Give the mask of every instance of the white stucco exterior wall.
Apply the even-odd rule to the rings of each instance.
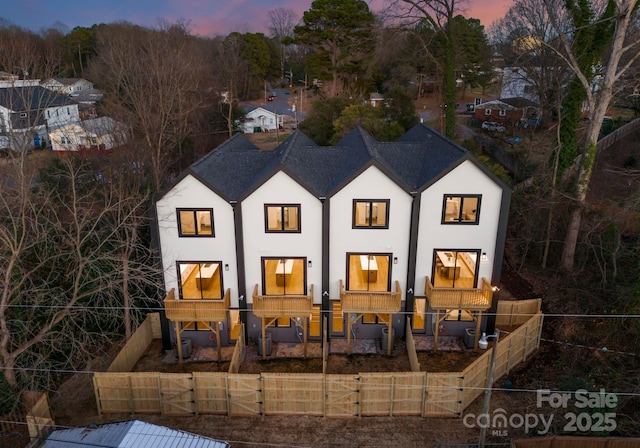
[[[238,308],[238,280],[233,209],[231,205],[192,176],[188,175],[157,202],[156,209],[164,272],[165,286],[167,292],[174,288],[178,293],[178,285],[176,261],[222,261],[223,286],[224,290],[230,289],[230,308]],[[213,208],[214,237],[179,237],[176,208]],[[223,268],[226,264],[230,265],[228,272]]]
[[[339,281],[346,282],[347,270],[346,253],[391,253],[391,290],[394,290],[395,281],[399,281],[404,296],[406,292],[406,283],[408,264],[408,254],[412,197],[376,167],[371,166],[330,199],[330,260],[329,265],[330,299],[335,300],[340,298]],[[352,229],[353,199],[389,199],[389,229]],[[393,264],[393,257],[398,258],[398,264]]]
[[[279,171],[242,202],[243,231],[244,239],[247,298],[248,303],[252,303],[252,294],[257,283],[259,293],[262,294],[262,272],[261,257],[306,257],[308,261],[312,261],[312,266],[307,268],[307,292],[314,284],[314,303],[320,305],[322,290],[322,204],[319,200],[284,172]],[[300,204],[301,233],[265,233],[264,204]]]
[[[424,295],[426,276],[432,277],[433,249],[476,249],[487,254],[487,259],[479,261],[479,278],[485,277],[491,281],[502,197],[502,189],[478,167],[472,162],[467,160],[423,192],[421,196],[416,273],[416,295]],[[479,225],[467,225],[441,224],[444,194],[481,194]]]

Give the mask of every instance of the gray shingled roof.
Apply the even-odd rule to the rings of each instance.
[[[260,180],[278,164],[282,151],[281,146],[272,151],[262,151],[245,138],[241,133],[236,135],[192,165],[189,170],[203,181],[230,201],[237,200],[248,190]]]
[[[329,196],[335,193],[342,185],[367,166],[375,165],[386,171],[398,184],[408,191],[418,191],[467,156],[467,151],[424,125],[418,124],[397,141],[390,143],[380,143],[360,127],[355,129],[333,146],[318,146],[299,130],[273,151],[260,150],[240,134],[235,136],[192,165],[185,174],[193,174],[229,201],[241,200],[277,171],[283,168],[317,196]]]
[[[3,106],[13,111],[19,112],[33,110],[41,110],[45,108],[76,104],[66,96],[49,89],[39,86],[28,86],[26,87],[12,87],[0,89],[0,106]]]

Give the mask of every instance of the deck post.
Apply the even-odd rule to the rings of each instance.
[[[222,362],[221,361],[221,346],[220,333],[219,326],[220,328],[219,322],[215,322],[215,331],[216,341],[218,356],[218,363]]]
[[[474,350],[478,350],[479,348],[478,343],[480,336],[481,327],[482,311],[478,311],[477,313],[476,320],[475,339],[474,346]]]
[[[392,318],[391,314],[389,314],[388,327],[388,340],[387,355],[391,355],[392,347],[392,340],[393,340],[392,336],[393,332],[392,325]]]
[[[346,312],[347,316],[347,355],[350,355],[351,343],[351,314]]]
[[[262,326],[261,324],[262,328],[261,330],[262,334],[262,350],[263,360],[266,359],[266,345],[267,347],[266,335],[265,318],[263,317],[261,318]]]
[[[433,351],[435,352],[437,351],[438,343],[439,326],[440,322],[439,314],[440,310],[435,310],[436,314],[434,334],[434,342]]]
[[[308,333],[308,327],[307,323],[309,318],[305,317],[304,319],[303,317],[303,326],[304,354],[305,359],[307,356],[307,342],[308,336],[307,331]]]
[[[179,321],[176,320],[175,322],[177,341],[177,350],[179,359],[179,363],[183,363],[183,357],[181,339],[181,333],[180,328]]]

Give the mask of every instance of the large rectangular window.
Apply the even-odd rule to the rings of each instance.
[[[288,232],[295,233],[301,232],[301,227],[300,204],[265,204],[265,232],[270,233]]]
[[[352,228],[388,228],[389,214],[389,208],[390,200],[387,199],[375,200],[354,199],[353,202],[353,213]]]
[[[432,279],[434,287],[441,288],[462,288],[467,289],[476,287],[478,271],[479,250],[468,250],[438,249],[434,251]]]
[[[262,259],[263,271],[263,291],[264,295],[307,295],[306,278],[306,258],[275,258],[265,257]]]
[[[347,290],[352,291],[391,291],[391,254],[348,253],[347,256],[347,267],[348,271],[347,282]]]
[[[222,262],[218,261],[184,262],[179,261],[176,263],[179,282],[179,295],[180,299],[191,300],[219,300],[223,298],[223,286],[221,270]],[[183,322],[183,329],[188,330],[209,330],[204,326],[200,325],[196,322]]]
[[[180,236],[193,237],[214,237],[213,216],[213,209],[177,209],[178,229]]]
[[[481,195],[445,195],[444,197],[442,213],[442,224],[479,224]]]

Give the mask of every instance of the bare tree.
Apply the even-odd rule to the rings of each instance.
[[[125,309],[126,319],[134,321],[135,317],[128,312],[135,307],[133,301],[123,303],[123,291],[133,292],[137,298],[141,298],[140,288],[159,288],[159,274],[152,262],[150,249],[137,235],[145,223],[150,194],[134,188],[113,188],[124,169],[112,170],[109,180],[82,158],[59,156],[47,159],[38,174],[15,159],[3,165],[0,205],[0,324],[0,368],[8,384],[15,389],[22,387],[49,387],[58,369],[73,369],[81,362],[90,358],[120,331]],[[131,322],[123,324],[130,330]],[[124,277],[129,285],[121,284]]]
[[[115,118],[131,126],[136,137],[141,159],[148,163],[155,190],[160,190],[171,170],[171,165],[178,159],[180,145],[194,129],[190,125],[190,118],[205,107],[200,90],[203,70],[200,61],[192,50],[195,40],[182,25],[165,26],[157,30],[151,30],[127,24],[120,24],[102,28],[98,31],[98,52],[91,66],[92,77],[105,93],[105,109]]]
[[[454,18],[460,11],[466,0],[387,0],[387,15],[391,18],[399,21],[405,26],[414,27],[421,23],[426,23],[436,32],[441,34],[444,42],[444,46],[443,83],[443,90],[444,94],[443,105],[445,119],[444,132],[447,137],[454,138],[456,129],[455,94],[455,56],[454,51],[456,38],[452,24]]]
[[[292,9],[282,8],[276,8],[276,9],[268,11],[270,22],[269,28],[270,36],[276,40],[280,49],[280,57],[281,79],[284,79],[285,74],[286,50],[287,46],[283,44],[283,39],[293,37],[293,28],[299,23],[299,19]]]
[[[610,47],[602,57],[603,73],[594,85],[593,67],[589,67],[586,73],[580,58],[580,52],[585,51],[570,38],[577,35],[580,30],[571,27],[575,22],[560,21],[561,4],[556,0],[544,0],[552,24],[556,33],[558,44],[554,49],[571,70],[573,74],[580,82],[585,92],[589,119],[581,154],[576,160],[574,165],[576,174],[575,193],[575,206],[571,214],[563,249],[562,266],[565,270],[573,270],[575,254],[583,211],[597,154],[597,143],[602,123],[613,98],[614,88],[639,56],[638,48],[640,41],[638,34],[637,11],[637,0],[610,0],[604,3],[590,2],[585,5],[586,10],[573,13],[584,15],[587,11],[594,15],[594,23],[600,20],[607,21],[611,28]],[[567,2],[574,9],[578,7],[574,4]]]
[[[217,82],[220,95],[219,105],[221,113],[225,118],[226,124],[226,128],[230,138],[233,134],[235,125],[234,121],[236,118],[234,114],[234,109],[238,102],[243,86],[247,84],[249,76],[249,62],[241,56],[243,43],[242,36],[237,33],[233,33],[223,39],[216,39],[213,50],[217,63],[214,64],[213,71]]]

